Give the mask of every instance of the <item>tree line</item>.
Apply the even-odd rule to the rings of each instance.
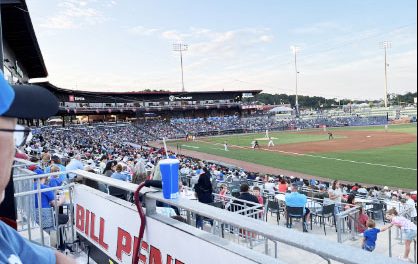
[[[317,96],[309,96],[300,95],[298,96],[299,104],[300,108],[308,108],[317,109],[322,108],[326,109],[329,108],[333,108],[351,103],[355,104],[366,103],[377,106],[383,103],[383,100],[370,101],[366,100],[359,100],[343,99],[339,100],[335,98],[331,99]],[[290,104],[293,108],[295,105],[295,95],[279,94],[260,93],[250,100],[257,104],[271,105]],[[409,92],[403,95],[393,94],[389,95],[389,103],[393,105],[403,104],[402,105],[414,104],[414,98],[417,97],[417,92],[413,93]]]

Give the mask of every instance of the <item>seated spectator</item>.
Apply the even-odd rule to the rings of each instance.
[[[358,233],[363,233],[367,228],[367,220],[369,219],[367,213],[366,215],[363,207],[360,207],[359,210],[359,216],[357,220],[356,227]]]
[[[101,156],[99,166],[100,172],[104,172],[108,161],[108,159],[107,155],[102,155],[102,158]]]
[[[52,175],[54,176],[50,176],[48,184],[51,187],[61,186],[63,182],[62,182],[60,177],[58,176],[60,175]],[[60,172],[60,168],[56,166],[51,166],[50,169],[50,173]]]
[[[77,170],[77,169],[82,170],[84,170],[84,165],[81,161],[81,156],[79,155],[77,155],[73,158],[72,158],[68,165],[66,167],[66,171]],[[77,175],[73,173],[68,173],[69,180],[74,180],[74,179]]]
[[[305,195],[298,193],[298,185],[294,183],[294,184],[291,185],[291,193],[287,193],[285,196],[285,200],[286,206],[293,207],[303,208],[304,216],[303,216],[305,224],[303,228],[304,228],[304,232],[307,232],[307,222],[309,221],[310,211],[306,206],[307,202],[307,198],[306,195]]]
[[[121,164],[117,164],[116,166],[116,170],[111,176],[111,178],[120,180],[125,181],[130,181],[130,177],[129,174],[123,172],[123,168]]]
[[[376,246],[377,234],[381,232],[381,230],[374,227],[376,226],[375,222],[371,219],[370,218],[367,222],[367,227],[368,229],[364,231],[363,236],[363,240],[362,249],[363,249],[370,252],[374,251],[374,250]]]
[[[65,201],[65,197],[60,195],[58,199],[55,199],[53,191],[47,191],[41,193],[41,208],[45,208],[45,209],[57,206],[61,206]],[[53,226],[53,222],[50,222],[56,220],[48,218],[50,214],[47,212],[42,214],[42,218],[43,228],[49,228]],[[69,219],[68,215],[63,214],[59,214],[56,216],[58,220],[58,225],[66,224]],[[39,182],[41,191],[43,189],[49,188],[51,187],[45,184],[47,177],[43,177],[38,180]],[[35,194],[35,208],[38,209],[38,194]],[[38,182],[36,180],[34,186],[34,190],[38,190]],[[63,249],[64,245],[62,239],[62,235],[59,247]],[[40,217],[37,214],[36,217]]]
[[[256,187],[253,187],[253,195],[257,197],[258,201],[258,202],[260,205],[264,205],[264,201],[262,195],[261,197],[260,188],[258,186],[254,186]]]
[[[319,199],[317,200],[321,203],[324,203],[324,199],[327,198],[329,198],[329,195],[327,191],[326,186],[322,185],[320,185],[319,188],[319,192],[314,192],[314,198]]]
[[[274,194],[275,192],[275,185],[274,180],[269,180],[269,177],[266,177],[266,181],[264,185],[264,190],[267,190],[270,194]]]
[[[57,171],[62,171],[62,172],[66,171],[66,167],[61,164],[61,160],[58,156],[54,155],[51,157],[50,166],[45,168],[45,173],[50,173],[51,171],[51,167],[54,166],[58,167],[60,169]],[[68,180],[67,177],[68,176],[64,173],[59,175],[59,178],[61,182],[64,182]]]
[[[288,185],[285,179],[283,178],[282,177],[278,186],[278,191],[281,193],[286,193],[286,192],[288,189]]]
[[[106,176],[110,177],[115,171],[117,163],[117,162],[112,160],[112,161],[107,162],[106,166],[102,173]]]

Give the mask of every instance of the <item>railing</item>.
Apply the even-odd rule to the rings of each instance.
[[[396,260],[382,255],[374,255],[371,260],[369,253],[360,249],[318,238],[314,236],[298,232],[279,226],[267,224],[266,222],[248,216],[257,216],[260,212],[259,208],[253,211],[247,208],[243,208],[237,212],[233,212],[187,199],[181,197],[177,199],[164,199],[161,192],[148,192],[152,189],[147,189],[142,193],[145,195],[144,202],[147,216],[158,221],[164,221],[164,216],[158,214],[156,205],[157,201],[177,208],[182,212],[182,215],[199,215],[213,223],[211,229],[212,233],[220,237],[224,236],[225,242],[216,242],[212,239],[210,243],[219,243],[220,247],[225,246],[226,241],[234,241],[234,243],[253,249],[253,254],[257,255],[262,251],[266,255],[276,258],[282,258],[294,263],[290,257],[296,257],[300,255],[292,251],[291,256],[283,257],[288,253],[283,247],[289,247],[303,251],[307,254],[325,259],[329,264],[332,260],[343,263],[364,263],[364,259],[368,259],[368,263],[400,263]],[[135,192],[137,185],[117,180],[111,178],[80,170],[71,172],[84,178],[103,183],[109,186],[113,186],[129,192]],[[32,175],[17,165],[15,168],[15,182],[35,179],[51,175],[56,175],[63,172],[45,175]],[[15,194],[16,197],[32,196],[36,193],[40,193],[44,191],[57,190],[67,188],[74,188],[73,183],[67,186],[44,189],[32,190]],[[175,227],[182,230],[181,224]],[[243,202],[235,199],[234,203]],[[241,213],[246,213],[247,217],[240,214]],[[70,225],[73,221],[71,215]],[[203,240],[211,238],[206,236]],[[276,263],[281,263],[281,261],[276,260]],[[262,246],[263,250],[258,249]]]
[[[17,219],[19,223],[18,227],[19,227],[18,231],[23,233],[27,232],[28,239],[45,246],[51,245],[45,241],[45,230],[50,231],[56,231],[56,242],[60,241],[61,232],[59,230],[58,213],[58,205],[50,208],[42,208],[42,193],[49,192],[54,192],[54,200],[59,194],[64,196],[63,199],[66,199],[65,206],[67,209],[67,215],[69,216],[69,220],[65,227],[71,229],[71,243],[75,240],[74,226],[70,223],[73,223],[73,195],[74,183],[68,184],[61,186],[41,189],[41,185],[39,183],[40,178],[55,176],[63,173],[61,172],[38,175],[24,168],[21,164],[27,164],[28,162],[18,163],[14,165],[14,173],[13,178],[15,189],[14,195],[16,203]],[[34,239],[34,230],[38,230],[40,241],[38,239]],[[38,208],[35,208],[35,195],[37,195],[37,200]],[[36,185],[36,189],[34,189],[34,181],[38,181]]]
[[[359,213],[360,212],[358,207],[354,207],[336,214],[336,220],[337,232],[338,242],[341,243],[348,239],[352,240],[356,240],[356,235],[358,234],[356,226],[356,222],[355,219],[358,219]],[[337,205],[340,206],[342,205]]]
[[[242,104],[236,103],[221,103],[217,104],[208,104],[200,105],[202,104],[190,105],[169,105],[147,106],[106,106],[104,105],[95,107],[91,106],[61,106],[58,108],[62,111],[72,111],[76,110],[77,112],[90,111],[97,111],[104,112],[102,111],[108,112],[108,110],[118,111],[120,112],[126,111],[130,111],[137,112],[135,111],[164,110],[174,110],[197,109],[207,109],[222,108],[226,108],[238,107]]]
[[[147,216],[158,220],[162,217],[156,213],[156,201],[161,202],[178,208],[190,214],[197,214],[214,222],[214,226],[229,226],[233,233],[231,236],[236,239],[238,243],[242,242],[240,239],[243,233],[248,234],[253,234],[258,237],[262,237],[267,241],[282,243],[287,245],[321,257],[328,261],[333,260],[344,263],[364,263],[364,259],[368,259],[370,263],[400,263],[396,260],[380,255],[375,255],[369,260],[369,253],[362,250],[345,245],[335,243],[314,237],[310,235],[295,232],[286,228],[270,225],[262,221],[217,208],[209,205],[203,204],[183,198],[173,199],[164,199],[161,192],[156,193],[147,193],[145,197],[145,204]],[[76,174],[88,179],[100,182],[132,192],[136,190],[136,185],[83,171],[76,171]]]

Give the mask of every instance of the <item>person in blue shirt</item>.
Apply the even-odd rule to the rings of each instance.
[[[0,203],[2,203],[5,197],[5,190],[10,178],[15,151],[15,147],[18,147],[26,143],[25,135],[16,128],[17,118],[28,119],[45,119],[55,114],[58,109],[58,103],[56,97],[46,90],[35,85],[29,87],[23,86],[17,86],[11,88],[0,72],[0,169]],[[75,261],[61,253],[52,249],[36,245],[24,238],[11,227],[0,221],[0,263],[37,263],[52,264],[56,263],[60,264],[75,263]]]
[[[63,182],[59,176],[60,175],[53,175],[55,176],[51,176],[50,175],[48,184],[50,187],[54,187],[61,186]],[[51,166],[49,172],[50,170],[50,173],[60,172],[60,168],[56,166]]]
[[[309,218],[310,213],[310,209],[306,208],[307,199],[306,195],[298,193],[298,185],[294,183],[291,186],[291,193],[287,193],[285,196],[285,200],[286,206],[293,207],[301,207],[305,209],[303,209],[304,215],[304,223],[305,223],[303,228],[305,233],[306,231],[307,233],[307,224],[306,224]]]
[[[80,170],[84,170],[84,165],[81,161],[81,157],[80,155],[76,155],[75,157],[71,159],[71,160],[66,167],[66,171],[75,170],[79,169]],[[72,173],[68,173],[69,180],[73,180],[76,176],[76,174]],[[71,154],[70,152],[70,156],[73,156],[72,152]]]
[[[55,199],[54,192],[52,191],[41,192],[41,208],[49,208],[52,206],[60,206],[64,203],[65,199],[64,196],[59,196],[59,198]],[[68,215],[62,214],[58,214],[58,224],[66,224],[68,221]],[[52,187],[50,186],[45,184],[46,180],[46,177],[39,179],[40,185],[40,189],[44,189]],[[35,208],[38,208],[38,196],[39,195],[35,194]],[[34,185],[34,190],[38,190],[37,182],[35,182]]]
[[[63,171],[62,172],[66,171],[66,167],[61,164],[61,161],[59,157],[54,155],[51,159],[51,164],[50,166],[45,168],[45,173],[51,173],[51,168],[54,166],[59,168],[59,171]],[[67,174],[64,173],[59,175],[59,181],[62,183],[66,181],[67,181]]]
[[[371,219],[369,219],[366,224],[368,228],[363,234],[363,240],[362,249],[363,249],[370,252],[374,251],[374,250],[376,246],[377,234],[381,232],[381,230],[377,228],[375,228],[375,222]]]
[[[121,164],[118,164],[116,167],[116,171],[111,175],[111,179],[112,178],[124,181],[129,181],[130,179],[130,175],[122,172],[123,168]]]

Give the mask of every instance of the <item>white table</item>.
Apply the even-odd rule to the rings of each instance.
[[[285,194],[280,194],[282,193],[275,195],[275,200],[280,201],[285,201]]]
[[[194,191],[189,189],[186,191],[184,190],[178,193],[180,194],[179,196],[184,199],[193,200],[197,200],[197,198]]]

